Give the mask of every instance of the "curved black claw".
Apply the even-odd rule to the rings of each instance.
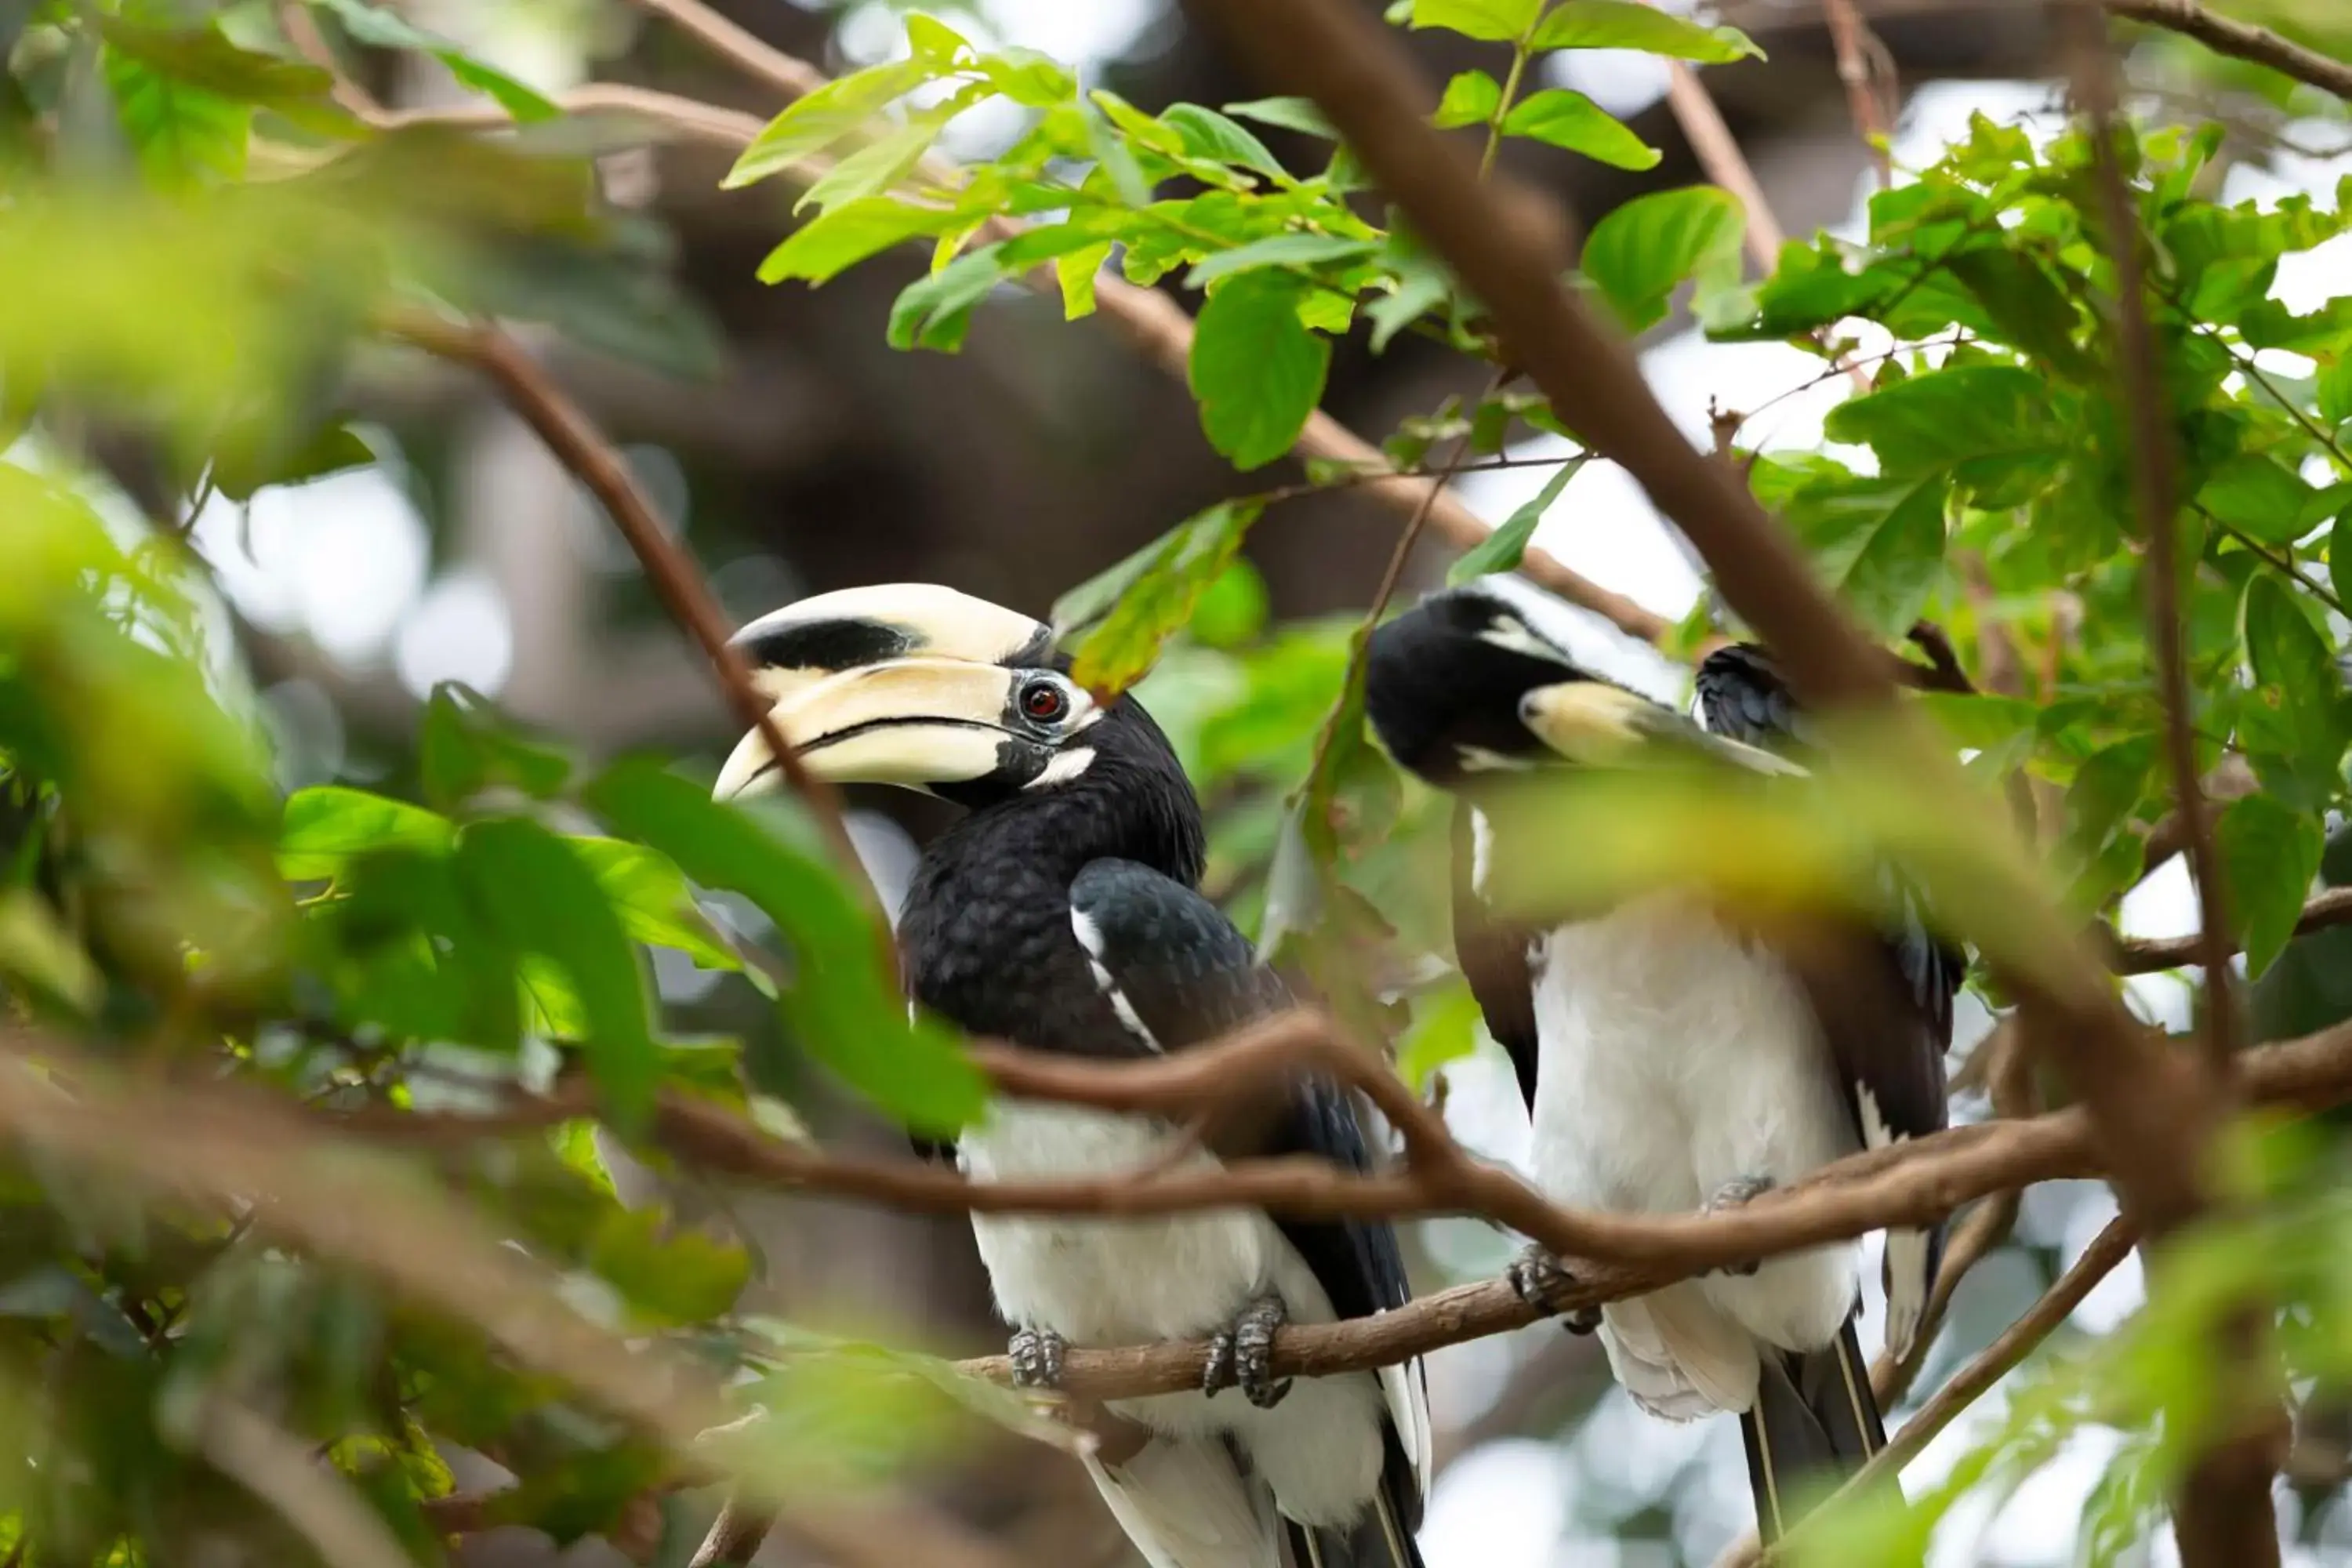
[[[1274,1333],[1286,1322],[1287,1309],[1278,1294],[1269,1293],[1249,1301],[1227,1330],[1212,1337],[1202,1379],[1202,1393],[1211,1398],[1227,1387],[1238,1386],[1251,1404],[1261,1409],[1274,1407],[1285,1398],[1292,1387],[1292,1380],[1273,1381],[1270,1371]]]
[[[1025,1325],[1013,1334],[1007,1346],[1014,1386],[1029,1388],[1058,1389],[1062,1383],[1066,1340],[1052,1331]]]
[[[1714,1214],[1739,1208],[1778,1185],[1769,1175],[1752,1174],[1733,1177],[1719,1186],[1702,1206],[1702,1214]],[[1756,1260],[1718,1269],[1713,1272],[1750,1276],[1758,1272],[1761,1264]]]
[[[1555,1305],[1559,1297],[1575,1286],[1574,1277],[1560,1264],[1558,1258],[1539,1246],[1531,1244],[1515,1258],[1507,1270],[1507,1278],[1520,1299],[1538,1313],[1560,1316],[1563,1327],[1572,1333],[1588,1334],[1595,1331],[1601,1321],[1599,1309],[1588,1306],[1561,1310]]]

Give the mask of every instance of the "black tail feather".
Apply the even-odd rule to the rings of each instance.
[[[1408,1520],[1400,1514],[1391,1488],[1383,1485],[1373,1509],[1353,1526],[1312,1528],[1286,1521],[1286,1568],[1425,1568]]]
[[[1767,1352],[1755,1405],[1740,1418],[1761,1541],[1769,1545],[1798,1521],[1803,1505],[1852,1474],[1885,1445],[1884,1427],[1855,1331],[1855,1320],[1850,1316],[1837,1338],[1824,1350],[1808,1353]]]

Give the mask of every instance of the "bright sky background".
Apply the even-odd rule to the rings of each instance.
[[[248,510],[215,500],[194,534],[237,608],[266,630],[308,635],[334,662],[356,672],[388,667],[412,693],[455,677],[495,694],[512,665],[512,626],[495,584],[471,567],[432,573],[425,530],[395,463],[257,495]],[[1609,1539],[1607,1521],[1655,1495],[1670,1477],[1676,1541],[1685,1560],[1703,1563],[1750,1520],[1736,1425],[1727,1419],[1678,1428],[1643,1417],[1614,1391],[1569,1445],[1505,1441],[1465,1455],[1441,1477],[1423,1540],[1430,1568],[1586,1568],[1655,1562]],[[1570,484],[1536,541],[1580,572],[1670,616],[1687,611],[1699,588],[1689,561],[1633,483],[1612,465],[1594,463]],[[1711,345],[1686,331],[1654,343],[1643,357],[1651,384],[1696,443],[1706,444],[1708,399],[1750,410],[1819,375],[1819,360],[1781,345]],[[1939,1563],[2058,1563],[2070,1559],[2075,1521],[2108,1445],[2088,1439],[2063,1457],[1998,1518],[1947,1533]],[[1161,0],[980,0],[987,31],[1088,67],[1149,40],[1166,12]],[[2050,126],[2048,84],[1983,82],[1929,85],[1912,95],[1895,138],[1897,163],[1928,163],[1975,111]],[[1526,1125],[1507,1070],[1492,1053],[1454,1071],[1450,1111],[1466,1139],[1505,1159],[1525,1154]],[[1431,1378],[1448,1418],[1474,1415],[1544,1328],[1441,1353]],[[2032,1194],[2021,1230],[2074,1257],[2114,1211],[2103,1187],[2069,1183]],[[1663,92],[1663,72],[1642,56],[1611,56],[1555,63],[1554,74],[1622,113],[1638,110]],[[1680,674],[1650,650],[1593,624],[1579,633],[1579,652],[1598,668],[1669,700],[1681,697]],[[2122,923],[2135,934],[2176,934],[2194,925],[2186,878],[2178,864],[2126,900]],[[1847,390],[1841,380],[1777,403],[1748,435],[1772,447],[1817,445],[1822,416]],[[579,56],[537,34],[504,32],[479,41],[503,63],[551,89],[578,79]],[[2306,310],[2352,278],[2352,238],[2285,264],[2275,292]],[[2352,158],[2324,164],[2292,163],[2274,176],[2239,167],[2230,174],[2229,198],[2330,191]],[[338,752],[332,712],[316,689],[292,682],[267,697],[279,723]],[[1522,470],[1469,475],[1462,492],[1481,514],[1498,519],[1535,492],[1545,473]],[[877,58],[899,44],[887,7],[866,4],[846,16],[839,46],[852,61]],[[1430,1235],[1433,1250],[1465,1269],[1499,1267],[1504,1243],[1482,1227],[1449,1226]],[[2111,1328],[2141,1299],[2137,1258],[2093,1295],[2074,1315],[2084,1328]],[[1938,1476],[2002,1405],[1998,1393],[1929,1447],[1906,1474],[1916,1481]],[[1969,1289],[2022,1306],[2035,1288],[1996,1258],[1971,1276]],[[904,874],[904,838],[878,818],[858,824],[888,882]],[[2179,1023],[2187,994],[2176,981],[2155,976],[2133,984],[2142,1007]],[[959,140],[982,147],[1005,129],[982,121],[958,126]],[[471,0],[442,5],[436,22],[461,34]],[[1853,212],[1838,232],[1859,237],[1867,183],[1857,181]],[[336,755],[318,754],[304,771],[329,771]],[[1545,437],[1514,455],[1563,446]],[[2172,1561],[2168,1539],[2148,1562]],[[1875,1300],[1864,1343],[1876,1343]]]

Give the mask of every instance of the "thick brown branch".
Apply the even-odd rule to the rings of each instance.
[[[2343,99],[2352,100],[2352,64],[2326,56],[2264,28],[2222,16],[2191,0],[2102,0],[2105,9],[2115,16],[2181,33],[2218,53],[2262,65]]]
[[[1060,1183],[974,1184],[949,1170],[839,1157],[772,1139],[714,1103],[671,1095],[658,1107],[655,1137],[678,1160],[707,1172],[926,1211],[1055,1212],[1129,1215],[1233,1205],[1311,1216],[1472,1214],[1502,1221],[1578,1261],[1572,1304],[1593,1304],[1656,1289],[1698,1270],[1936,1217],[1970,1200],[2046,1180],[2101,1173],[2100,1148],[2083,1109],[1960,1128],[1840,1162],[1738,1212],[1706,1216],[1596,1215],[1550,1205],[1505,1171],[1475,1164],[1476,1181],[1459,1192],[1408,1173],[1360,1179],[1311,1161],[1238,1161],[1224,1171]],[[1313,1020],[1290,1019],[1170,1058],[1140,1064],[1089,1064],[995,1047],[978,1053],[1007,1091],[1104,1108],[1169,1114],[1245,1090],[1272,1074],[1351,1059]],[[1276,1369],[1284,1376],[1360,1370],[1527,1323],[1532,1316],[1506,1285],[1461,1286],[1375,1319],[1284,1330],[1276,1342]],[[2352,1099],[2352,1024],[2296,1041],[2250,1049],[2242,1062],[2242,1084],[2250,1100],[2309,1112]],[[1071,1390],[1095,1399],[1172,1391],[1197,1380],[1205,1345],[1070,1352]],[[564,1087],[501,1118],[461,1118],[389,1113],[337,1119],[343,1129],[403,1139],[488,1136],[588,1113],[588,1097]],[[1388,1079],[1381,1100],[1423,1139],[1444,1136],[1400,1081],[1370,1063],[1357,1081]],[[1003,1371],[993,1360],[971,1364],[985,1374]]]

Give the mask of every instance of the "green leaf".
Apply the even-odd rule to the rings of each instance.
[[[2054,416],[2047,378],[2020,366],[1976,364],[1957,366],[1912,375],[1836,406],[1824,422],[1831,439],[1870,446],[1887,478],[1914,478],[1949,469],[1972,490],[1992,493],[2048,480],[2078,436]]]
[[[1599,288],[1629,331],[1641,332],[1664,318],[1673,291],[1685,278],[1737,279],[1745,218],[1737,198],[1716,187],[1701,185],[1650,194],[1616,207],[1595,226],[1586,242],[1580,268],[1587,279]]]
[[[957,107],[953,101],[913,117],[843,157],[810,185],[793,207],[796,214],[813,205],[823,211],[884,194],[897,184],[929,151]]]
[[[951,353],[960,350],[969,331],[972,310],[1006,278],[996,244],[968,252],[941,270],[907,286],[893,303],[887,336],[891,347],[901,349],[927,348]]]
[[[1090,633],[1073,656],[1072,678],[1104,700],[1127,689],[1151,668],[1165,640],[1187,622],[1200,600],[1232,563],[1263,507],[1255,500],[1219,502],[1179,525],[1154,547],[1140,571],[1125,585],[1107,617]]]
[[[242,502],[264,487],[303,483],[331,474],[377,463],[378,456],[362,437],[346,423],[326,423],[298,444],[289,447],[280,442],[225,443],[215,450],[210,476],[214,487],[226,499]]]
[[[1872,479],[1811,486],[1792,496],[1785,513],[1828,584],[1841,592],[1858,618],[1885,637],[1899,637],[1916,618],[1942,573],[1946,540],[1945,488],[1938,476],[1926,479]]]
[[[624,840],[593,837],[569,837],[565,840],[588,866],[604,897],[633,940],[685,952],[703,967],[731,971],[741,969],[740,962],[700,912],[680,869],[658,851]]]
[[[251,109],[220,94],[189,85],[132,56],[108,49],[101,63],[121,127],[151,182],[168,187],[183,186],[209,175],[234,182],[243,176]]]
[[[1330,360],[1330,342],[1301,323],[1297,310],[1307,285],[1285,274],[1261,270],[1234,277],[1211,294],[1197,320],[1188,374],[1190,386],[1200,405],[1202,427],[1213,447],[1244,472],[1287,454],[1319,402]]]
[[[746,147],[722,182],[722,188],[738,188],[782,171],[857,131],[882,108],[938,74],[938,68],[928,60],[914,58],[880,63],[832,81],[789,105]]]
[[[920,13],[909,13],[906,19],[909,48],[914,55],[944,70],[955,68],[971,47],[964,37],[935,17]]]
[[[182,29],[148,26],[117,17],[101,17],[98,24],[110,57],[131,60],[185,86],[249,108],[268,110],[308,130],[331,136],[354,139],[364,132],[359,121],[332,100],[332,78],[320,68],[237,47],[215,25]]]
[[[633,1129],[650,1114],[660,1075],[643,966],[617,916],[583,857],[555,834],[527,819],[516,817],[477,822],[461,831],[455,862],[459,882],[485,924],[512,952],[543,958],[561,967],[581,1008],[586,1060],[617,1125]]]
[[[2327,555],[2331,582],[2339,601],[2352,605],[2352,507],[2337,517],[2330,531]]]
[[[1076,94],[1076,81],[1068,69],[1046,55],[1032,49],[1014,47],[979,58],[978,65],[989,85],[1018,105],[1027,108],[1047,109],[1070,103]]]
[[[1501,106],[1501,88],[1496,79],[1484,70],[1471,69],[1456,74],[1448,81],[1432,122],[1440,129],[1488,123]]]
[[[1502,123],[1504,134],[1538,141],[1576,153],[1612,166],[1634,171],[1651,169],[1660,162],[1662,154],[1580,91],[1556,88],[1540,90],[1514,106]]]
[[[562,111],[559,106],[518,79],[471,57],[447,40],[412,25],[394,12],[362,0],[312,0],[332,12],[352,40],[370,46],[422,52],[441,62],[459,84],[489,97],[521,124],[558,119]]]
[[[1374,353],[1383,353],[1393,337],[1430,310],[1451,298],[1453,279],[1441,265],[1418,258],[1401,268],[1395,290],[1375,297],[1363,312],[1373,327],[1369,340]]]
[[[1290,178],[1276,158],[1253,133],[1223,114],[1198,104],[1176,103],[1162,112],[1160,121],[1180,132],[1186,155],[1247,168],[1278,184]]]
[[[1412,0],[1409,24],[1413,29],[1444,28],[1477,39],[1495,41],[1515,40],[1525,35],[1535,22],[1543,0]]]
[[[2297,474],[2265,455],[2242,452],[2217,468],[2198,491],[2195,503],[2220,521],[2263,542],[2277,545],[2291,544],[2306,531],[2301,514],[2313,491]]]
[[[1453,984],[1435,994],[1416,999],[1412,1023],[1398,1047],[1396,1070],[1418,1093],[1425,1089],[1433,1074],[1449,1063],[1473,1055],[1483,1015],[1475,996],[1465,984]]]
[[[2299,595],[2266,570],[2252,576],[2246,586],[2242,626],[2243,644],[2256,683],[2241,721],[2242,741],[2260,766],[2264,753],[2284,758],[2323,799],[2334,792],[2345,736],[2339,708],[2343,683],[2329,644],[2299,603]]]
[[[2240,927],[2249,976],[2259,977],[2286,946],[2316,873],[2325,846],[2325,833],[2316,816],[2296,811],[2260,793],[2230,804],[2216,829],[2216,846],[2224,869],[2231,913]]]
[[[432,691],[420,729],[418,763],[423,793],[435,807],[447,813],[492,785],[514,789],[537,799],[550,799],[562,792],[570,776],[570,762],[562,752],[528,740],[512,729],[481,694],[456,682],[443,682]]]
[[[1225,113],[1294,132],[1336,140],[1339,133],[1312,100],[1297,97],[1275,97],[1223,105]]]
[[[758,268],[758,278],[768,284],[798,278],[819,285],[857,263],[903,242],[947,231],[961,220],[952,211],[911,205],[882,195],[835,205],[792,234],[766,257]]]
[[[106,980],[81,944],[60,924],[47,900],[26,888],[0,889],[0,973],[16,987],[28,987],[84,1014],[95,1010],[104,994]]]
[[[619,762],[583,792],[588,804],[624,835],[665,853],[693,882],[743,893],[772,921],[789,950],[790,974],[779,990],[778,1004],[793,1042],[878,1106],[920,1132],[950,1135],[980,1115],[986,1084],[952,1037],[931,1023],[911,1021],[883,962],[884,950],[862,906],[825,863],[825,848],[814,826],[784,801],[757,815],[709,798],[707,790],[644,759]]]
[[[1062,254],[1052,258],[1057,282],[1064,302],[1066,321],[1075,321],[1091,314],[1096,310],[1097,279],[1113,248],[1113,242],[1106,240],[1091,244],[1081,249]]]
[[[1624,48],[1703,63],[1724,64],[1751,57],[1763,59],[1764,52],[1739,30],[1727,26],[1705,26],[1634,0],[1567,0],[1545,16],[1530,40],[1530,48],[1538,51],[1567,48]]]
[[[1282,234],[1211,255],[1193,266],[1185,278],[1187,287],[1203,288],[1213,279],[1263,267],[1309,267],[1321,262],[1361,258],[1380,248],[1381,241],[1314,234]]]
[[[721,1242],[694,1229],[677,1226],[657,1207],[606,1209],[589,1244],[587,1262],[617,1289],[649,1326],[688,1326],[719,1318],[733,1307],[751,1277],[751,1258],[743,1247]]]
[[[1518,508],[1500,525],[1452,564],[1447,573],[1448,584],[1457,584],[1481,575],[1517,569],[1534,531],[1569,482],[1589,458],[1581,454],[1561,464],[1533,498]]]
[[[2352,352],[2320,365],[2315,380],[2315,393],[2317,410],[2324,424],[2333,426],[2352,421]]]
[[[445,817],[417,805],[365,791],[336,785],[320,785],[296,791],[286,802],[277,852],[281,873],[290,879],[308,880],[336,876],[357,856],[394,848],[436,853],[446,850],[455,841],[455,826]]]

